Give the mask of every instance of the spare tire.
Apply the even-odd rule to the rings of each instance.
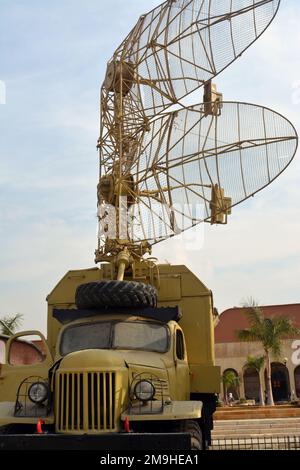
[[[155,307],[157,304],[157,291],[152,285],[131,281],[119,281],[114,280],[110,281],[106,281],[92,282],[80,285],[76,290],[75,301],[78,309],[89,309],[106,306],[109,307],[133,307],[144,306]]]

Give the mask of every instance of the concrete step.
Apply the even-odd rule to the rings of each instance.
[[[275,418],[273,419],[251,419],[245,420],[247,419],[237,420],[217,420],[214,422],[215,426],[220,427],[230,427],[234,425],[237,426],[258,425],[261,424],[269,425],[274,424],[278,424],[278,425],[282,424],[286,425],[287,423],[300,424],[300,418]]]
[[[243,429],[241,430],[231,429],[225,432],[216,430],[215,429],[212,433],[213,436],[222,436],[226,437],[229,434],[233,434],[237,436],[243,436],[251,434],[258,434],[262,435],[267,434],[271,434],[282,433],[286,435],[290,435],[299,434],[300,432],[300,428],[296,428],[288,429],[290,428],[283,429],[285,428],[279,429],[278,428],[272,429],[257,429],[253,428],[255,429],[247,429],[249,430]]]
[[[240,424],[234,424],[234,423],[230,426],[218,426],[215,422],[214,427],[216,429],[221,429],[225,431],[227,430],[225,429],[240,429],[271,428],[280,428],[299,427],[300,423],[267,423],[247,424],[244,425]]]
[[[263,440],[263,439],[272,438],[276,439],[279,438],[286,438],[288,434],[284,433],[277,433],[273,434],[251,434],[240,436],[233,434],[228,434],[226,437],[222,436],[216,436],[218,437],[213,436],[212,441],[214,442],[218,440],[226,440],[226,441],[234,439],[236,440],[240,439],[244,440],[249,439],[254,439],[259,438]],[[293,434],[289,437],[296,437],[300,438],[300,433],[296,434]]]
[[[269,427],[259,426],[255,427],[234,427],[226,429],[222,429],[215,427],[214,428],[214,432],[222,433],[225,434],[229,432],[238,432],[236,433],[243,432],[250,432],[255,431],[259,432],[264,431],[268,432],[279,431],[284,431],[289,433],[291,431],[300,431],[300,426],[285,426],[287,427],[282,426],[278,427],[279,426]]]
[[[280,430],[284,429],[285,430],[296,429],[300,430],[300,425],[291,425],[287,426],[281,425],[265,425],[257,426],[253,425],[255,426],[240,426],[224,427],[220,427],[214,426],[214,429],[219,432],[225,433],[229,431],[230,430],[235,430],[238,432],[240,431],[257,429],[264,430],[271,430],[269,431],[276,429]]]
[[[238,430],[262,429],[292,429],[290,428],[300,429],[300,423],[298,422],[273,423],[266,423],[262,422],[256,423],[238,424],[233,421],[232,423],[231,421],[231,426],[225,425],[220,425],[219,426],[217,422],[214,423],[214,429],[222,432],[226,432],[231,429]]]
[[[231,420],[240,419],[252,419],[250,418],[259,419],[265,419],[272,418],[270,419],[283,418],[295,418],[300,417],[300,410],[296,410],[290,411],[288,410],[284,412],[282,411],[270,411],[266,412],[266,411],[258,413],[258,412],[254,413],[235,411],[230,412],[232,413],[224,413],[216,412],[214,418],[215,421]]]
[[[214,429],[212,433],[212,439],[243,439],[259,437],[261,438],[270,437],[276,438],[290,436],[300,436],[300,418],[285,418],[283,419],[264,419],[242,420],[232,420],[214,421]]]
[[[229,420],[254,419],[267,419],[290,418],[300,418],[300,407],[296,406],[277,406],[273,407],[224,407],[218,408],[214,414],[214,421],[225,420]]]
[[[289,404],[282,404],[273,406],[267,405],[262,406],[260,405],[247,405],[249,406],[241,405],[236,405],[230,406],[226,405],[218,407],[217,406],[217,410],[226,411],[230,412],[234,409],[237,410],[259,410],[263,409],[267,410],[268,409],[272,410],[277,409],[299,409],[300,405],[293,405]]]
[[[292,435],[290,436],[300,435],[300,430],[298,429],[296,430],[288,430],[288,432],[285,430],[275,430],[271,432],[266,430],[251,430],[247,432],[235,432],[229,431],[226,435],[223,433],[213,432],[212,435],[213,439],[220,438],[227,438],[231,436],[238,438],[239,437],[243,438],[249,436],[275,436],[279,435],[283,436]]]
[[[216,433],[220,434],[225,435],[230,432],[240,434],[246,434],[252,432],[264,433],[270,432],[268,433],[277,432],[284,432],[288,434],[295,432],[300,432],[300,428],[299,426],[297,427],[259,427],[243,428],[237,427],[239,428],[230,428],[226,430],[222,429],[215,428],[213,432]]]

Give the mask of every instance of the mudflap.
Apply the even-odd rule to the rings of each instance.
[[[83,435],[77,436],[73,435],[51,434],[6,434],[0,435],[0,450],[16,450],[20,451],[45,450],[63,450],[118,451],[122,450],[131,451],[153,451],[151,452],[172,450],[172,452],[183,451],[188,451],[191,447],[191,439],[189,433],[118,433],[98,435]]]

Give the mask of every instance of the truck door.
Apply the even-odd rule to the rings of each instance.
[[[5,402],[13,402],[15,403],[20,384],[28,378],[38,378],[47,380],[48,376],[48,372],[53,362],[45,337],[39,331],[27,331],[16,334],[7,341],[6,346],[5,363],[0,365],[0,401]]]
[[[176,383],[176,387],[178,392],[177,399],[180,400],[188,400],[190,396],[190,390],[189,383],[190,385],[189,369],[187,361],[187,357],[185,343],[183,334],[180,329],[176,329],[175,334],[175,349],[174,353],[175,365]]]

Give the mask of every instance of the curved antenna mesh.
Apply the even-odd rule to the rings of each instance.
[[[218,74],[239,57],[265,30],[273,20],[280,4],[280,0],[173,0],[165,2],[147,14],[140,17],[136,25],[114,54],[112,61],[121,60],[132,64],[136,82],[131,91],[131,99],[140,103],[146,116],[152,116],[162,111],[191,93]]]
[[[298,141],[296,131],[290,122],[272,110],[257,105],[235,102],[223,102],[222,113],[217,116],[207,115],[203,104],[166,114],[153,121],[149,132],[145,134],[141,146],[141,153],[127,170],[133,177],[135,184],[131,191],[135,203],[130,207],[128,224],[129,238],[133,241],[147,240],[151,245],[181,232],[203,221],[209,221],[211,217],[211,208],[212,190],[215,185],[222,187],[231,198],[228,209],[253,195],[269,184],[289,165],[295,154]]]

